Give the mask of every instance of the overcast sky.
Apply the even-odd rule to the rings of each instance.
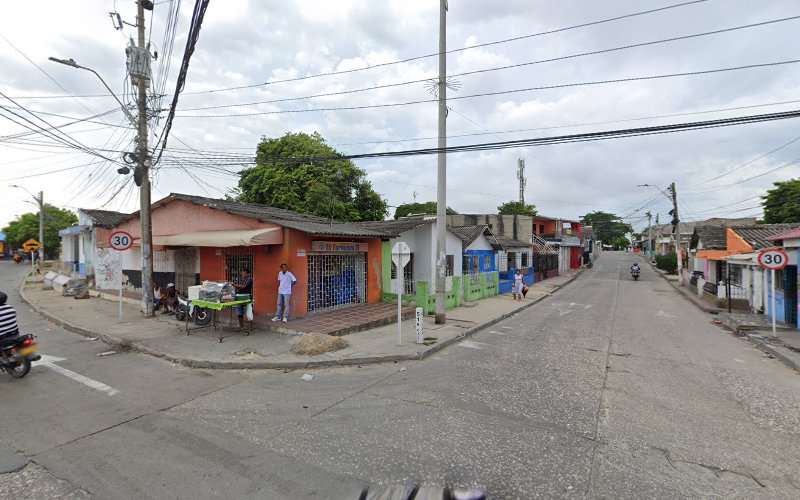
[[[237,179],[205,167],[211,151],[237,155],[252,153],[261,136],[277,137],[289,132],[319,132],[339,151],[350,154],[434,147],[437,128],[436,103],[335,111],[284,112],[320,108],[364,106],[432,99],[423,82],[352,94],[255,105],[242,104],[363,88],[435,77],[438,69],[436,56],[345,74],[210,93],[202,92],[370,66],[435,53],[438,48],[438,2],[434,0],[293,0],[216,0],[208,8],[168,144],[176,156],[206,156],[199,165],[184,163],[191,175],[171,162],[156,172],[153,200],[174,192],[220,197]],[[461,213],[496,212],[498,204],[518,198],[517,159],[526,159],[526,199],[546,215],[573,218],[595,209],[614,212],[643,227],[640,217],[648,210],[668,221],[668,204],[654,188],[636,187],[645,182],[663,187],[676,181],[683,219],[759,215],[758,197],[775,182],[798,176],[798,165],[778,168],[800,156],[800,140],[769,155],[765,155],[799,136],[797,120],[604,141],[448,155],[448,204]],[[800,65],[788,64],[712,74],[581,86],[452,100],[447,130],[451,145],[501,141],[800,109]],[[125,47],[135,28],[114,29],[109,11],[133,24],[136,6],[133,0],[71,2],[42,0],[5,4],[0,27],[0,90],[18,104],[0,98],[0,137],[29,131],[7,119],[10,109],[46,127],[15,106],[62,116],[38,115],[53,126],[109,111],[109,115],[61,128],[70,138],[117,161],[121,150],[131,150],[133,134],[115,102],[92,74],[47,61],[49,56],[70,58],[99,72],[121,98],[131,93],[125,74]],[[795,60],[799,19],[720,34],[459,77],[460,88],[452,97],[525,88],[708,70]],[[800,3],[789,0],[709,0],[660,12],[448,54],[448,74],[457,74],[671,38],[800,15]],[[38,134],[0,138],[0,228],[20,213],[34,210],[25,191],[7,186],[16,183],[33,192],[43,190],[47,202],[69,208],[137,209],[138,196],[126,178],[116,173],[118,166]],[[447,24],[448,51],[677,4],[681,1],[587,0],[560,2],[538,0],[451,0]],[[356,161],[390,205],[435,199],[436,156]],[[162,108],[168,108],[184,49],[193,2],[183,0]],[[176,0],[162,0],[153,10],[150,40],[160,59],[152,64],[156,76],[161,75],[167,17]],[[711,113],[655,118],[664,115],[707,111]],[[218,115],[272,113],[228,118]],[[163,119],[151,136],[151,142],[161,131]]]

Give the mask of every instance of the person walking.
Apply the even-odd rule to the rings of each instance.
[[[523,297],[523,290],[525,286],[525,282],[524,277],[519,269],[514,276],[514,283],[513,294],[516,301],[521,301]]]
[[[292,289],[297,283],[297,279],[292,273],[288,271],[288,265],[284,263],[280,265],[281,270],[278,274],[278,281],[279,285],[278,290],[278,295],[276,315],[272,320],[274,322],[281,321],[281,313],[282,315],[282,320],[285,324],[288,320],[290,309],[290,302]]]

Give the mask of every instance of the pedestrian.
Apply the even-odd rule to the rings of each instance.
[[[237,295],[249,295],[251,301],[253,297],[253,282],[250,270],[248,269],[243,269],[240,274],[240,278],[239,283],[233,285],[237,292]],[[244,323],[245,305],[241,304],[236,305],[239,326],[236,331],[244,331]]]
[[[154,311],[158,311],[163,303],[163,290],[157,282],[153,278],[152,284],[153,282],[153,293],[154,307]]]
[[[278,281],[279,285],[278,290],[278,295],[276,315],[272,320],[274,322],[280,321],[282,312],[282,320],[285,324],[288,320],[290,309],[290,302],[292,289],[297,283],[297,279],[292,273],[288,271],[288,265],[284,263],[280,265],[281,270],[278,275]]]
[[[525,282],[524,277],[519,269],[514,276],[514,286],[513,291],[515,300],[521,301],[523,297],[523,290],[525,286]]]

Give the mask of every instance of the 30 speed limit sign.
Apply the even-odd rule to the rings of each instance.
[[[109,241],[110,246],[114,249],[118,251],[123,251],[127,250],[131,248],[133,244],[133,237],[129,233],[122,231],[118,231],[111,234]]]
[[[776,249],[768,249],[770,250],[765,250],[759,253],[758,258],[758,263],[764,268],[772,270],[778,270],[782,269],[788,265],[788,254],[782,250]]]

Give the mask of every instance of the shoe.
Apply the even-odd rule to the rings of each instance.
[[[283,318],[282,322],[285,323],[287,323],[288,320],[285,318]]]
[[[270,320],[273,322],[281,321],[280,320],[280,318],[276,317],[275,317]]]

